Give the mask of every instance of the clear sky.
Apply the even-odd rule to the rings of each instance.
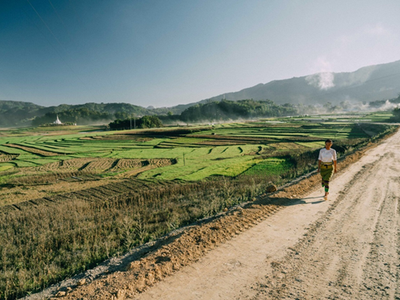
[[[151,105],[156,107],[171,106],[193,102],[275,80],[307,75],[324,71],[342,72],[355,70],[364,66],[400,60],[400,0],[363,1],[344,0],[266,0],[262,1],[254,0],[0,0],[0,99],[32,102],[41,105],[75,104],[90,102],[125,102],[146,107]]]

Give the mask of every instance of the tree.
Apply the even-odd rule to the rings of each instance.
[[[163,127],[162,121],[156,116],[143,116],[143,117],[136,120],[137,127],[140,128],[156,128]],[[131,120],[129,117],[128,119],[120,120],[116,120],[110,123],[109,122],[110,129],[118,130],[125,129],[131,129],[130,124],[131,124]]]
[[[400,108],[398,107],[397,107],[393,109],[393,120],[399,122],[400,120]]]
[[[155,128],[162,127],[163,125],[160,119],[156,116],[144,116],[138,120],[139,122],[138,121],[139,128]]]

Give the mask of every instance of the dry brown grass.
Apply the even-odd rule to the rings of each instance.
[[[0,189],[0,199],[2,199],[0,203],[0,211],[2,206],[14,204],[18,204],[20,202],[26,201],[27,199],[32,200],[45,197],[50,197],[59,194],[69,193],[81,190],[86,189],[92,188],[104,185],[110,182],[117,182],[121,180],[110,178],[106,178],[99,180],[92,181],[73,179],[72,178],[67,180],[58,180],[49,184],[40,184],[33,186],[19,185],[15,186],[11,186],[4,188]]]
[[[8,180],[7,184],[0,187],[0,207],[7,205],[16,204],[23,201],[36,199],[46,197],[50,197],[56,194],[63,194],[80,190],[87,189],[121,181],[122,179],[137,175],[146,170],[176,163],[174,159],[117,159],[87,158],[79,158],[50,163],[39,167],[30,167],[21,169],[15,173],[13,178]],[[104,177],[99,176],[105,171],[115,175]]]
[[[201,218],[213,215],[224,208],[250,199],[264,190],[264,181],[243,178],[239,180],[217,179],[209,181],[193,183],[169,182],[154,182],[131,180],[81,191],[21,203],[10,209],[3,209],[0,215],[0,253],[3,258],[0,264],[0,300],[23,296],[27,291],[40,289],[49,284],[86,269],[110,256],[121,253],[136,245],[158,237],[172,230]]]

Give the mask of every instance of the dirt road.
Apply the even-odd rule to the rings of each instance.
[[[181,269],[143,292],[128,299],[320,299],[400,299],[399,273],[400,269],[400,231],[398,202],[400,198],[400,133],[398,132],[375,148],[369,151],[357,162],[335,177],[332,182],[330,200],[326,202],[322,201],[322,188],[280,210],[260,223],[209,252],[196,262]]]

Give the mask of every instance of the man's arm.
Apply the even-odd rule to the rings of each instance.
[[[320,172],[321,168],[321,160],[318,160],[318,172]]]
[[[338,161],[334,160],[334,173],[338,172],[337,171],[337,162]]]

